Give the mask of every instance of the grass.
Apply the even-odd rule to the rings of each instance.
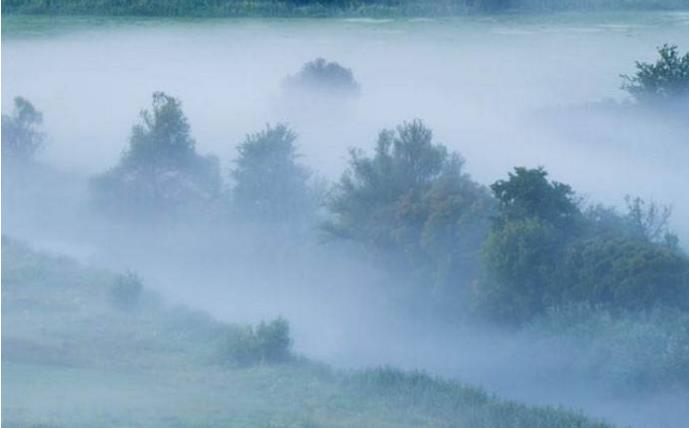
[[[244,365],[225,364],[222,348],[226,331],[243,327],[223,324],[202,313],[169,306],[145,289],[136,308],[125,310],[112,305],[108,293],[118,277],[105,271],[82,266],[70,259],[37,253],[19,242],[2,239],[2,334],[3,348],[2,405],[3,427],[317,427],[563,427],[604,427],[608,425],[562,409],[528,406],[499,399],[478,389],[417,373],[385,368],[354,372],[341,372],[298,356],[281,363]]]
[[[574,349],[567,357],[569,370],[613,386],[617,391],[662,392],[678,392],[689,395],[689,313],[675,308],[661,307],[645,312],[612,311],[583,305],[554,309],[528,325],[522,334],[532,337],[534,359],[541,352],[545,353],[547,349]]]

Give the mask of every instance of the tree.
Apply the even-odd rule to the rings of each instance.
[[[498,214],[493,220],[492,229],[482,249],[482,264],[483,276],[474,288],[475,303],[483,313],[496,320],[517,323],[541,313],[558,299],[560,291],[556,289],[558,265],[568,244],[583,230],[583,217],[576,196],[570,186],[547,179],[548,173],[542,168],[531,169],[516,167],[506,180],[499,180],[490,186],[498,202]]]
[[[645,310],[659,304],[689,308],[689,259],[677,250],[651,241],[624,236],[614,237],[593,237],[577,241],[568,248],[560,265],[563,300],[569,302],[584,302],[612,307],[633,310]]]
[[[542,168],[533,169],[518,167],[509,173],[507,180],[499,180],[490,186],[498,203],[498,215],[494,217],[490,233],[483,246],[482,257],[483,278],[475,284],[474,291],[475,303],[483,313],[494,319],[509,322],[520,322],[541,312],[556,299],[558,291],[552,289],[557,286],[555,280],[558,264],[568,244],[582,229],[583,216],[579,208],[579,202],[571,187],[565,184],[548,180],[548,173]]]
[[[348,169],[334,189],[327,204],[333,219],[324,225],[325,232],[331,237],[359,242],[371,254],[393,269],[401,271],[407,276],[414,273],[421,282],[443,288],[449,286],[456,292],[462,281],[457,276],[470,276],[469,267],[476,265],[478,251],[492,202],[485,189],[471,180],[463,170],[463,161],[458,155],[449,153],[443,145],[433,143],[432,132],[419,119],[403,124],[395,129],[380,132],[374,156],[369,157],[359,150],[352,150]]]
[[[276,222],[304,221],[312,215],[315,209],[315,196],[308,183],[310,172],[303,166],[298,163],[298,156],[295,145],[296,134],[284,125],[268,126],[263,130],[246,136],[244,142],[238,146],[239,157],[231,174],[235,182],[233,193],[233,201],[240,215],[247,218]]]
[[[548,173],[542,168],[530,169],[522,167],[516,167],[513,172],[508,173],[508,180],[499,180],[494,183],[491,188],[498,202],[499,214],[496,224],[498,228],[503,224],[519,219],[534,218],[564,230],[576,226],[581,219],[581,214],[576,196],[570,186],[554,181],[547,181]]]
[[[482,276],[475,284],[473,297],[476,307],[491,319],[514,324],[524,322],[552,307],[577,303],[608,306],[612,309],[646,310],[660,304],[689,308],[689,259],[680,251],[677,238],[666,229],[670,210],[646,203],[638,198],[627,198],[627,212],[622,214],[613,209],[595,206],[581,212],[577,196],[568,185],[548,180],[546,170],[516,168],[507,180],[500,180],[491,186],[498,202],[498,213],[483,247]]]
[[[218,160],[211,156],[201,156],[196,153],[194,141],[190,133],[190,127],[178,100],[161,92],[155,92],[153,97],[151,110],[142,110],[141,115],[141,122],[133,126],[128,149],[124,151],[118,165],[105,173],[93,179],[91,188],[96,204],[101,209],[121,214],[130,213],[137,216],[145,213],[155,215],[164,213],[171,214],[186,206],[207,203],[215,199],[219,195],[221,188],[221,180]]]
[[[300,71],[295,76],[290,76],[284,81],[288,89],[311,90],[328,93],[353,94],[359,93],[360,85],[355,79],[351,70],[342,66],[336,62],[329,62],[322,58],[316,58],[315,60],[305,63]]]
[[[680,56],[677,46],[665,44],[658,49],[659,57],[655,63],[636,62],[637,71],[633,76],[622,75],[623,83],[622,88],[628,92],[638,103],[654,105],[663,104],[673,101],[686,101],[689,97],[689,53]]]
[[[557,291],[551,288],[559,286],[554,280],[557,274],[558,262],[564,249],[561,233],[553,226],[534,217],[509,221],[490,233],[483,246],[482,263],[484,274],[482,278],[474,284],[473,294],[474,304],[483,315],[493,320],[510,324],[520,323],[544,311],[549,304],[554,304]]]
[[[30,161],[38,150],[42,147],[45,136],[41,128],[43,120],[42,113],[36,110],[34,106],[27,100],[21,97],[14,98],[14,109],[12,115],[2,115],[2,156],[3,160],[15,162],[25,162]]]

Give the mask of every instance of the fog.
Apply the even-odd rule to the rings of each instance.
[[[634,60],[654,60],[657,46],[667,42],[689,49],[689,13],[644,13],[570,14],[439,19],[211,20],[36,18],[27,26],[20,20],[4,24],[2,46],[2,113],[11,111],[13,97],[22,95],[43,112],[47,140],[38,160],[56,171],[51,190],[37,183],[19,195],[3,189],[3,233],[98,266],[140,272],[147,286],[159,291],[165,298],[197,308],[228,321],[257,321],[283,314],[291,324],[298,353],[345,368],[391,365],[454,377],[515,399],[570,407],[626,425],[680,427],[689,417],[686,393],[645,396],[626,394],[566,372],[570,350],[566,344],[537,361],[530,352],[537,340],[509,331],[480,330],[435,319],[422,309],[402,309],[380,284],[385,276],[358,247],[324,243],[315,232],[281,243],[276,234],[244,225],[231,230],[216,230],[214,224],[183,223],[170,230],[131,229],[97,218],[85,204],[87,178],[116,164],[141,110],[149,105],[151,92],[161,90],[180,99],[199,151],[218,155],[225,178],[244,136],[271,123],[285,122],[295,130],[302,163],[326,181],[336,180],[346,168],[349,148],[359,147],[372,152],[379,130],[419,117],[433,130],[436,139],[462,155],[471,176],[485,186],[502,177],[514,166],[545,166],[553,178],[569,184],[588,201],[620,206],[627,193],[674,207],[670,222],[686,249],[689,242],[689,144],[689,125],[651,113],[626,115],[604,109],[605,102],[628,102],[619,74],[634,72]],[[315,57],[323,57],[351,68],[362,89],[359,97],[335,104],[316,99],[287,99],[281,82]]]

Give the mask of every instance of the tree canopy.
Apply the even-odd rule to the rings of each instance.
[[[482,276],[474,285],[474,303],[488,317],[502,322],[519,323],[538,315],[550,307],[582,302],[590,304],[635,310],[649,309],[659,304],[684,307],[689,306],[689,258],[679,250],[676,237],[669,232],[666,226],[669,210],[636,198],[627,198],[627,213],[619,214],[617,210],[595,206],[583,212],[573,189],[561,183],[547,180],[547,172],[543,169],[516,168],[507,180],[500,180],[491,186],[498,203],[498,215],[494,217],[491,231],[483,245]]]
[[[655,105],[678,101],[683,102],[689,102],[689,52],[681,55],[677,46],[665,44],[658,49],[659,58],[654,63],[636,62],[636,72],[631,76],[622,74],[623,82],[622,86],[638,103]]]
[[[26,162],[32,159],[35,154],[42,146],[44,141],[45,135],[42,129],[43,118],[42,113],[35,109],[32,103],[21,97],[14,98],[14,108],[11,115],[2,114],[2,156],[4,161],[21,162]]]
[[[329,62],[322,58],[316,58],[315,60],[305,63],[297,74],[289,77],[285,80],[285,85],[290,89],[316,91],[324,93],[355,94],[359,92],[360,86],[354,77],[351,69],[344,67],[336,62]]]
[[[144,213],[155,214],[172,213],[185,206],[210,202],[220,195],[221,187],[221,180],[218,161],[215,157],[198,155],[195,149],[195,143],[190,133],[190,127],[178,100],[161,92],[153,93],[151,110],[142,110],[140,123],[133,126],[128,148],[123,153],[118,165],[107,172],[95,178],[92,183],[92,192],[97,206],[108,211],[138,215]]]
[[[404,272],[419,275],[426,284],[458,287],[460,271],[465,280],[478,253],[487,215],[492,204],[485,189],[471,180],[463,169],[463,160],[459,155],[449,153],[445,146],[433,142],[432,132],[419,119],[399,125],[396,130],[384,130],[379,135],[374,155],[369,157],[359,150],[352,150],[348,169],[334,189],[328,204],[333,217],[324,227],[328,235],[361,243],[369,252]]]
[[[239,155],[231,172],[235,185],[233,191],[233,202],[240,215],[249,218],[267,221],[287,221],[304,220],[313,212],[315,203],[313,192],[308,183],[310,175],[308,169],[298,163],[298,154],[295,146],[296,134],[283,124],[273,126],[267,125],[264,130],[247,135],[244,141],[237,148]]]

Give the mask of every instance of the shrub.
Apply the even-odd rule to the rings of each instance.
[[[654,63],[636,62],[637,72],[631,76],[622,75],[623,81],[622,88],[628,92],[638,103],[652,105],[666,104],[670,102],[679,101],[685,103],[689,102],[689,53],[681,55],[676,46],[665,44],[658,49],[659,59]]]
[[[35,153],[42,147],[45,136],[41,128],[43,120],[42,113],[37,110],[29,101],[21,97],[14,98],[14,109],[12,115],[2,115],[2,139],[2,159],[5,161],[22,162],[26,162],[32,159]]]
[[[143,286],[139,277],[133,273],[129,272],[122,275],[118,275],[111,287],[109,296],[111,304],[117,309],[126,310],[131,310],[137,307],[140,302]]]
[[[288,322],[282,317],[267,323],[262,321],[256,328],[249,326],[233,326],[227,329],[221,353],[224,359],[239,365],[248,365],[260,363],[276,363],[288,361],[291,355],[290,350],[292,343],[290,335]]]
[[[268,323],[262,321],[255,330],[256,341],[260,350],[262,360],[270,362],[276,362],[285,361],[289,358],[289,354],[292,343],[290,336],[289,323],[284,318],[279,318]]]
[[[285,81],[285,86],[289,89],[315,91],[323,93],[354,94],[358,93],[360,86],[355,79],[351,70],[342,66],[336,62],[329,62],[322,58],[317,58],[318,59],[305,63],[302,68],[296,75],[287,77]]]

